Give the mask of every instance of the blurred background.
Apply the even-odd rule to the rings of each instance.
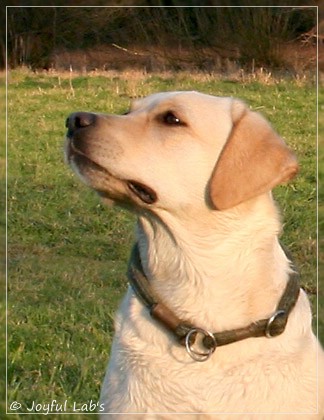
[[[24,1],[6,1],[7,8],[8,62],[9,67],[26,66],[34,70],[67,70],[86,72],[92,71],[136,69],[148,72],[161,71],[195,70],[231,74],[244,70],[250,72],[261,67],[274,72],[300,74],[316,68],[317,41],[321,52],[324,47],[324,14],[320,7],[317,28],[317,7],[320,1],[312,0],[276,2],[276,7],[256,7],[256,2],[251,0],[221,1],[206,0],[205,6],[223,6],[219,7],[201,7],[198,1],[146,0],[117,1],[116,7],[59,7],[75,5],[75,1],[46,1],[46,7],[36,7],[41,2],[33,0],[28,2],[29,7],[20,7]],[[0,67],[5,68],[6,48],[6,25],[2,25],[0,31]],[[103,1],[79,1],[77,6],[94,4],[98,6],[107,4]],[[271,6],[273,1],[257,1],[257,6]],[[1,11],[4,20],[6,11],[2,6]],[[323,71],[323,59],[318,65]]]

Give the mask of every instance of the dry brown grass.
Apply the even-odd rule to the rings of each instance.
[[[166,49],[157,46],[125,48],[117,45],[100,45],[92,48],[69,51],[65,50],[56,51],[51,57],[47,69],[53,68],[58,70],[69,71],[71,67],[75,72],[86,73],[98,70],[105,71],[110,70],[123,71],[129,69],[143,71],[149,73],[171,71],[201,71],[225,74],[232,73],[242,68],[253,72],[258,60],[253,58],[248,61],[243,61],[238,49],[220,48],[212,48],[188,49],[171,46]],[[275,64],[266,67],[274,67],[297,73],[314,68],[316,61],[316,45],[311,43],[306,45],[299,42],[279,44],[273,53]]]
[[[288,79],[295,81],[297,85],[302,86],[308,83],[316,81],[316,73],[315,69],[298,73],[274,72],[262,67],[249,71],[241,68],[237,68],[226,74],[214,71],[210,72],[198,71],[174,71],[168,70],[151,73],[145,70],[127,68],[123,70],[102,70],[96,69],[88,72],[75,70],[71,71],[51,69],[47,71],[37,71],[36,73],[41,74],[41,73],[53,76],[58,78],[58,85],[61,80],[69,79],[73,87],[73,78],[82,76],[91,77],[101,76],[122,81],[127,82],[127,93],[130,97],[135,96],[135,92],[140,84],[144,84],[149,77],[159,77],[162,79],[175,79],[180,81],[187,78],[189,74],[191,79],[194,81],[206,82],[207,83],[213,80],[225,80],[242,83],[258,82],[267,85],[274,85],[279,83]],[[32,73],[28,68],[24,68],[20,73],[20,77]],[[118,90],[118,83],[116,83],[116,89]],[[123,93],[117,91],[116,93]]]

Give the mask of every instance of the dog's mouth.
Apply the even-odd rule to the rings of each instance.
[[[134,194],[142,201],[147,204],[154,204],[157,200],[157,195],[155,191],[149,187],[148,186],[136,181],[132,180],[131,180],[126,181],[129,190]]]
[[[124,184],[133,197],[137,197],[140,201],[146,204],[151,205],[155,203],[158,199],[157,194],[153,189],[146,185],[140,182],[135,180],[121,179],[114,175],[109,171],[105,168],[90,158],[85,153],[81,151],[73,144],[73,140],[68,137],[67,140],[66,157],[69,164],[73,163],[77,166],[79,171],[82,173],[84,172],[84,168],[91,169],[97,173],[103,174],[107,177],[116,179]],[[94,186],[94,188],[101,196],[105,197],[109,197],[111,194],[104,189],[98,188]]]
[[[86,154],[76,147],[73,141],[73,137],[70,136],[68,131],[66,138],[66,148],[65,153],[66,159],[69,164],[74,160],[78,160],[83,158],[84,160],[94,164],[95,162],[92,161]]]

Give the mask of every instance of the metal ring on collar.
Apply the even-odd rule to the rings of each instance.
[[[199,328],[193,328],[188,331],[188,332],[185,337],[185,344],[187,353],[188,353],[193,360],[200,362],[207,361],[211,355],[216,349],[217,345],[216,339],[212,333],[206,330]],[[205,336],[206,337],[210,337],[213,341],[213,346],[205,352],[197,352],[199,351],[193,349],[190,343],[190,339],[193,333],[199,333]]]
[[[268,338],[272,338],[279,334],[273,335],[271,333],[271,327],[274,321],[275,321],[278,316],[286,314],[284,310],[278,310],[270,317],[267,323],[265,330],[265,336]]]

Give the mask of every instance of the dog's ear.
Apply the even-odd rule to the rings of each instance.
[[[257,113],[250,111],[241,101],[234,101],[232,109],[233,123],[233,128],[217,162],[210,181],[210,194],[211,200],[216,209],[221,210],[228,209],[268,191],[277,185],[286,182],[295,176],[298,171],[298,164],[295,156],[288,148],[284,142],[265,119]]]

